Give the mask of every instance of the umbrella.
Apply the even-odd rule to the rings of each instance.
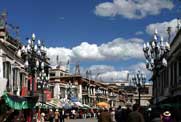
[[[68,103],[67,103],[63,105],[63,108],[66,109],[71,109],[72,107],[72,105]]]
[[[107,108],[111,107],[110,106],[107,102],[100,102],[96,104],[98,105],[96,106]]]
[[[78,102],[74,102],[74,105],[78,107],[83,107],[82,103]]]

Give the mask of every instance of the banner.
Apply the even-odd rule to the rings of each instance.
[[[14,109],[16,110],[29,109],[35,107],[36,103],[38,100],[38,96],[34,96],[24,97],[8,94],[6,91],[3,96],[2,96],[5,102],[9,107]]]

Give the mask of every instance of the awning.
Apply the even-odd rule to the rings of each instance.
[[[11,95],[6,92],[5,92],[3,96],[2,96],[5,101],[5,102],[9,107],[14,109],[16,110],[29,109],[35,107],[36,103],[38,100],[38,96],[34,96],[24,97],[19,96]]]
[[[74,105],[78,107],[83,107],[83,104],[79,102],[74,102]]]
[[[49,105],[54,106],[54,108],[62,108],[62,104],[59,99],[54,99],[56,98],[52,99],[51,100],[51,101],[45,103]]]
[[[36,107],[42,108],[45,109],[55,108],[57,107],[53,105],[47,102],[48,103],[44,103],[38,102],[37,104],[36,102]]]
[[[86,104],[82,104],[84,105],[80,108],[83,109],[89,109],[92,108],[88,105]]]

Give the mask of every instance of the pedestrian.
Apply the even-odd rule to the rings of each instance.
[[[73,109],[71,112],[71,113],[73,117],[71,118],[76,119],[76,111]]]
[[[99,118],[98,117],[98,122],[112,122],[111,118],[111,114],[109,112],[107,108],[106,107],[102,113],[101,111]]]
[[[144,119],[143,115],[141,115],[143,114],[139,112],[140,108],[139,104],[134,104],[133,107],[133,111],[128,114],[128,122],[145,122]]]
[[[41,122],[41,112],[40,108],[38,108],[36,114],[36,122]]]
[[[161,122],[175,122],[172,117],[170,111],[167,111],[163,112],[163,114],[161,114]]]
[[[64,122],[64,109],[63,109],[61,110],[60,111],[60,117],[59,115],[60,122]]]
[[[61,112],[62,118],[62,122],[64,122],[65,114],[65,112],[63,108]]]
[[[52,122],[53,122],[54,117],[54,113],[52,109],[50,109],[49,112],[49,121]]]
[[[132,113],[132,111],[128,105],[125,111],[125,121],[127,122],[128,116],[131,111]]]
[[[45,122],[45,113],[41,113],[41,121],[39,122]]]
[[[123,116],[122,108],[123,107],[119,106],[116,111],[115,114],[115,118],[116,122],[125,122]]]
[[[112,122],[116,122],[115,117],[115,108],[110,108],[110,110]]]
[[[54,116],[55,120],[54,118],[55,122],[59,122],[59,118],[60,114],[58,110],[57,108],[54,114]]]
[[[97,112],[97,116],[98,122],[99,122],[100,114],[101,114],[103,110],[101,109],[100,108]]]

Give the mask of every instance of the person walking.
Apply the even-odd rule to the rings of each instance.
[[[63,108],[61,112],[62,117],[61,121],[64,122],[65,114],[65,112]]]
[[[112,122],[116,122],[115,117],[115,108],[110,108],[110,110]]]
[[[115,118],[116,122],[125,122],[124,116],[123,115],[123,111],[121,106],[119,106],[116,111],[115,114]]]
[[[41,122],[41,109],[39,107],[36,114],[36,122]]]
[[[49,112],[49,121],[52,122],[53,122],[54,117],[54,113],[52,109],[50,109]]]
[[[175,121],[172,116],[170,112],[171,111],[165,111],[165,113],[164,111],[162,115],[161,113],[161,122],[175,122]]]
[[[56,115],[54,115],[55,119],[54,118],[55,122],[59,122],[59,118],[60,114],[57,108],[54,114]]]
[[[142,113],[139,112],[140,108],[139,104],[134,104],[133,107],[133,111],[128,114],[128,122],[145,122],[144,118],[142,114]]]
[[[106,107],[102,113],[101,111],[99,118],[98,117],[98,122],[112,122],[111,115]]]
[[[65,115],[64,110],[63,108],[61,111],[60,109],[60,117],[59,115],[60,122],[64,122],[64,113]]]
[[[45,122],[45,113],[41,113],[41,122]]]

